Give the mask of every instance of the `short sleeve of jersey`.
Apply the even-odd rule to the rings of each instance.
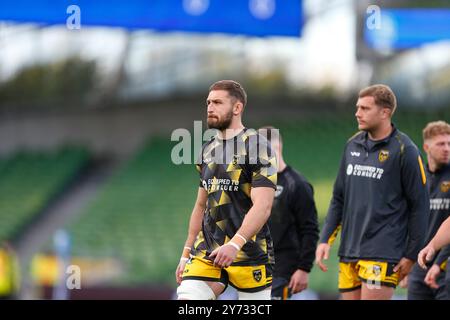
[[[258,135],[257,142],[257,146],[250,144],[249,147],[249,155],[256,154],[257,156],[256,161],[250,157],[250,168],[252,176],[252,182],[251,184],[252,188],[261,187],[270,187],[276,190],[278,166],[276,156],[266,139],[260,135]]]

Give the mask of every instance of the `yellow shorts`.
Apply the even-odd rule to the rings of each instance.
[[[395,288],[398,284],[398,274],[393,271],[396,264],[386,262],[363,260],[359,260],[355,262],[339,262],[339,291],[342,292],[352,291],[361,287],[361,283],[364,282],[369,286],[386,286]]]
[[[184,270],[182,279],[187,279],[220,282],[226,286],[229,284],[238,290],[245,292],[257,292],[271,286],[272,282],[272,268],[270,264],[266,265],[250,266],[230,266],[226,268],[221,268],[213,265],[211,261],[197,257],[192,257],[187,263]]]

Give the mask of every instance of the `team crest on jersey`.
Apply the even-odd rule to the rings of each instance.
[[[232,164],[236,166],[238,164],[239,156],[238,155],[234,155],[232,160]]]
[[[385,162],[389,157],[389,151],[385,150],[381,150],[379,153],[379,154],[378,158],[381,163]]]
[[[261,269],[257,269],[259,270],[253,270],[253,278],[258,282],[260,282],[262,278],[262,273]]]
[[[440,188],[441,192],[446,193],[450,190],[450,181],[444,181],[443,183],[442,181]]]

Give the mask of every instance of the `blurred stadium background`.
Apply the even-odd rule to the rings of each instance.
[[[347,139],[355,132],[354,107],[356,94],[360,88],[373,83],[387,83],[398,95],[399,109],[393,120],[421,147],[421,131],[427,122],[439,119],[450,121],[450,9],[448,0],[375,1],[337,0],[289,0],[211,1],[205,0],[137,1],[43,1],[16,0],[0,2],[0,212],[0,296],[24,299],[100,299],[105,298],[172,299],[176,286],[174,273],[184,241],[197,187],[197,175],[193,165],[174,165],[171,160],[171,150],[179,141],[171,141],[171,133],[178,128],[185,128],[194,134],[193,121],[205,119],[204,102],[209,84],[219,79],[235,79],[243,84],[249,95],[249,104],[244,116],[245,125],[255,128],[269,124],[279,127],[285,142],[285,155],[289,163],[304,174],[314,185],[316,201],[321,221],[325,217],[342,149]],[[328,274],[313,268],[307,298],[337,299],[337,260],[335,243]],[[67,265],[79,266],[81,273],[81,289],[67,290],[66,278],[73,275]],[[398,288],[396,297],[402,298],[405,292]]]

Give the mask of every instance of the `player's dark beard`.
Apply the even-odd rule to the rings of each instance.
[[[233,113],[231,109],[230,112],[225,115],[224,119],[220,121],[218,120],[215,122],[210,121],[210,119],[207,119],[208,128],[211,129],[216,129],[222,131],[228,129],[232,121]]]

